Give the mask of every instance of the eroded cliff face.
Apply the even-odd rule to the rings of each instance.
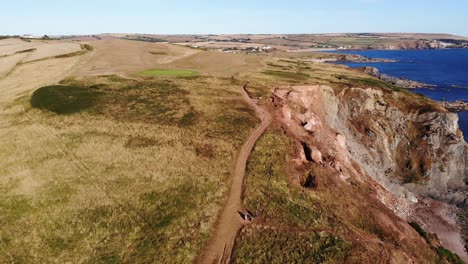
[[[401,100],[409,94],[395,92],[385,95],[381,90],[357,88],[349,88],[342,91],[335,97],[329,97],[333,104],[338,104],[338,110],[332,114],[331,120],[335,120],[333,127],[345,135],[348,140],[349,150],[352,158],[357,162],[373,177],[385,187],[397,194],[402,193],[411,198],[411,193],[395,189],[401,186],[412,193],[427,195],[439,199],[446,200],[459,204],[467,203],[466,197],[461,193],[466,186],[468,175],[467,145],[458,126],[458,116],[431,105],[416,109],[406,107]],[[324,102],[324,107],[329,111],[337,108],[327,109],[328,102]]]
[[[287,99],[293,107],[286,115],[306,123],[303,127],[311,132],[318,132],[312,128],[318,123],[325,121],[328,126],[346,139],[346,149],[349,157],[355,161],[372,177],[388,189],[399,195],[404,195],[414,201],[412,193],[422,194],[460,204],[468,203],[467,197],[454,195],[457,192],[461,192],[466,188],[468,180],[468,149],[458,125],[458,115],[436,108],[426,108],[414,109],[406,107],[401,103],[402,98],[409,95],[405,93],[395,92],[386,95],[380,90],[369,88],[345,88],[335,95],[335,91],[327,86],[315,86],[311,87],[295,87],[292,91],[288,91]],[[318,118],[317,112],[322,112],[323,121]],[[276,93],[285,98],[278,89]]]
[[[425,98],[406,92],[369,88],[349,87],[333,89],[326,85],[311,86],[280,87],[274,91],[272,99],[277,111],[277,117],[286,132],[297,141],[299,156],[295,163],[313,162],[334,168],[340,175],[340,179],[346,183],[350,177],[375,187],[375,197],[405,221],[417,220],[430,232],[437,233],[444,246],[465,257],[459,229],[451,217],[444,218],[443,215],[450,214],[451,207],[438,201],[443,201],[458,205],[466,205],[468,201],[466,194],[468,178],[468,154],[467,145],[458,126],[458,115],[449,112]],[[304,185],[309,180],[293,176],[291,182]]]

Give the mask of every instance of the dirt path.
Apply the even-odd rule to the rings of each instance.
[[[201,259],[202,263],[210,264],[217,263],[229,263],[235,240],[243,224],[243,221],[238,212],[243,211],[241,198],[247,162],[254,145],[270,124],[272,119],[271,115],[265,110],[259,106],[255,100],[250,98],[246,90],[247,83],[243,88],[243,99],[257,112],[258,116],[261,120],[261,124],[252,132],[242,147],[235,162],[233,174],[232,184],[227,202],[221,212],[212,238],[209,242]]]

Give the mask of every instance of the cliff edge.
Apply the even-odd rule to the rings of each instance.
[[[384,88],[360,87],[346,87],[334,88],[324,85],[306,85],[308,86],[279,87],[275,89],[272,99],[276,109],[277,117],[286,133],[296,141],[299,162],[311,162],[336,169],[342,182],[364,182],[375,190],[374,198],[378,200],[402,219],[411,222],[415,221],[428,231],[437,235],[443,245],[467,260],[460,229],[456,222],[456,209],[454,205],[462,207],[468,204],[467,194],[468,174],[468,147],[458,126],[458,115],[449,112],[436,103],[424,97],[405,91],[396,91]],[[301,176],[293,176],[291,181],[304,186],[308,179]]]

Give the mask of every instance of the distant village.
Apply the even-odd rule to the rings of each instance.
[[[245,48],[240,47],[224,48],[220,50],[227,53],[235,53],[240,51],[244,52],[253,53],[266,52],[270,52],[276,50],[270,46],[265,46],[259,47],[255,46],[257,47],[243,47]]]

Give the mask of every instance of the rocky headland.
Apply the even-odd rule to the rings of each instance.
[[[353,54],[339,54],[341,55],[334,57],[336,58],[338,62],[359,62],[363,63],[382,62],[388,62],[388,63],[392,62],[396,62],[396,60],[389,59],[375,58],[370,58],[365,56]]]
[[[416,81],[410,80],[408,79],[395,77],[384,74],[381,73],[377,68],[373,67],[359,67],[361,68],[357,68],[357,70],[384,81],[400,87],[408,89],[418,88],[431,87],[435,87],[435,85],[432,85]]]

